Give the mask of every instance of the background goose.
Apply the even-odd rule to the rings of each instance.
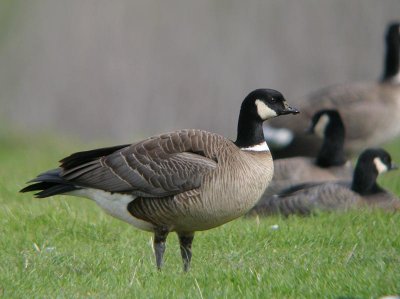
[[[397,168],[392,164],[390,155],[384,149],[366,149],[360,156],[357,163],[352,181],[344,182],[310,183],[297,185],[283,191],[277,196],[270,196],[263,200],[263,204],[258,205],[253,214],[264,215],[279,213],[283,214],[287,216],[291,214],[308,214],[314,210],[341,210],[363,206],[369,206],[378,207],[387,210],[400,210],[400,200],[394,195],[380,187],[376,181],[378,175],[382,173]]]
[[[157,268],[161,269],[167,234],[174,231],[178,234],[185,271],[188,270],[191,258],[191,246],[195,231],[211,229],[241,216],[253,206],[265,190],[272,178],[273,172],[272,158],[263,136],[262,125],[264,120],[285,114],[297,114],[297,110],[289,107],[281,93],[270,89],[259,89],[250,93],[242,102],[238,124],[237,139],[234,143],[219,135],[200,130],[191,129],[177,131],[152,137],[131,145],[124,145],[76,153],[62,160],[59,168],[45,172],[32,180],[33,184],[21,190],[21,192],[38,191],[35,196],[40,198],[60,194],[64,194],[85,197],[93,200],[108,213],[141,229],[154,233],[154,245]]]
[[[308,182],[321,182],[343,180],[351,180],[353,171],[350,161],[345,160],[344,149],[345,129],[341,118],[339,114],[336,110],[320,110],[313,117],[308,132],[317,135],[323,139],[322,145],[316,158],[304,157],[296,157],[274,160],[274,176],[263,196],[257,204],[248,214],[252,214],[257,209],[259,205],[263,205],[264,200],[284,189],[288,188],[292,186]]]
[[[281,136],[283,140],[271,141],[271,145],[278,144],[277,148],[273,151],[275,158],[300,155],[315,156],[321,142],[317,138],[305,135],[302,129],[308,123],[309,119],[318,109],[338,109],[343,119],[347,131],[345,145],[346,151],[354,153],[364,148],[388,141],[400,135],[400,124],[398,120],[400,113],[400,35],[400,23],[393,23],[388,26],[386,38],[386,52],[383,76],[379,82],[354,83],[332,86],[318,91],[311,95],[309,99],[300,106],[302,114],[295,122],[291,121],[285,122],[278,120],[270,122],[272,127],[281,129],[274,134],[274,129],[266,135],[267,141],[274,139],[276,135]]]

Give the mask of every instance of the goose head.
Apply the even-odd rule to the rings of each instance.
[[[383,81],[388,81],[392,83],[400,83],[400,23],[396,22],[392,22],[394,23],[389,24],[387,28],[386,41],[386,46],[385,67],[383,77]]]
[[[239,116],[237,140],[236,139],[235,144],[241,147],[250,147],[264,142],[264,137],[262,127],[262,123],[266,120],[282,115],[300,113],[297,109],[290,107],[287,103],[283,95],[278,91],[271,89],[257,89],[253,91],[243,100]]]
[[[375,168],[375,171],[379,174],[389,171],[397,169],[398,167],[392,162],[391,157],[386,151],[382,150],[375,150],[375,154],[372,155]]]
[[[333,109],[323,109],[325,110],[320,110],[313,115],[310,126],[307,130],[308,133],[312,133],[323,139],[328,138],[335,137],[340,134],[344,137],[345,132],[345,128],[341,117],[338,111]]]
[[[323,139],[322,145],[317,155],[316,164],[321,167],[339,166],[345,164],[346,162],[344,151],[345,127],[341,117],[338,111],[333,109],[325,109],[317,112],[313,115],[310,126],[307,131],[308,133],[312,133]]]
[[[268,119],[276,117],[280,115],[291,114],[296,114],[300,112],[296,109],[291,107],[287,104],[286,100],[282,94],[278,91],[271,89],[256,89],[249,94],[244,100],[241,107],[241,114],[244,114],[255,119],[262,122]]]
[[[391,170],[397,169],[397,167],[392,161],[390,154],[383,149],[379,148],[371,148],[364,151],[359,157],[354,173],[352,186],[352,190],[362,195],[370,194],[378,192],[382,190],[377,184],[376,181],[378,175]]]
[[[392,22],[394,23],[389,24],[387,28],[386,40],[388,44],[397,44],[397,46],[400,42],[400,23],[396,22]]]

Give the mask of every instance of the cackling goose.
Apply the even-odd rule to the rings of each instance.
[[[275,158],[304,155],[315,156],[320,143],[318,139],[308,136],[302,131],[302,127],[306,125],[309,118],[319,109],[338,109],[343,119],[346,129],[346,139],[345,146],[346,152],[356,153],[364,148],[377,145],[390,140],[400,135],[400,124],[398,120],[400,112],[400,23],[393,23],[388,26],[386,38],[386,52],[383,76],[379,82],[351,83],[325,88],[314,93],[301,107],[302,115],[294,121],[281,122],[278,118],[270,123],[273,128],[280,128],[278,132],[284,132],[284,142],[273,152]],[[271,131],[269,134],[265,134],[268,142]]]
[[[263,206],[263,201],[282,190],[292,186],[308,182],[321,182],[343,180],[351,180],[353,171],[350,161],[345,160],[344,150],[345,128],[339,113],[335,110],[320,110],[313,116],[310,127],[307,131],[316,135],[322,138],[323,142],[319,152],[317,158],[303,157],[296,157],[274,160],[274,175],[270,184],[258,203],[252,208],[248,214],[251,215],[257,210],[259,205]]]
[[[263,121],[283,114],[298,114],[297,110],[289,107],[281,93],[271,89],[259,89],[250,93],[242,102],[237,129],[237,140],[233,142],[217,134],[195,129],[181,130],[152,137],[136,143],[75,153],[61,160],[60,167],[43,173],[31,181],[32,185],[26,187],[20,192],[39,191],[35,196],[41,198],[59,194],[65,194],[92,199],[109,214],[140,229],[154,233],[154,245],[157,269],[161,269],[166,239],[169,232],[176,232],[179,238],[184,269],[188,270],[192,256],[191,247],[195,231],[207,230],[219,226],[243,215],[256,203],[272,179],[273,171],[272,157],[263,136],[262,125]]]
[[[285,215],[296,214],[307,215],[316,210],[323,210],[327,211],[338,210],[342,210],[366,206],[381,208],[385,210],[400,210],[400,200],[396,196],[385,190],[377,184],[376,180],[378,175],[384,172],[398,168],[392,164],[390,155],[384,149],[367,149],[359,157],[354,173],[352,181],[331,182],[321,183],[316,182],[297,185],[281,191],[279,195],[271,196],[263,200],[263,204],[258,206],[254,213],[260,215],[266,215],[280,213]]]

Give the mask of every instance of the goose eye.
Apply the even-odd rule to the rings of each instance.
[[[270,101],[270,102],[275,103],[276,101],[276,99],[275,98],[271,98]]]

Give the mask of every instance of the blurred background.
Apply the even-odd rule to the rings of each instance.
[[[376,80],[382,73],[384,42],[384,33],[387,23],[400,18],[400,0],[340,0],[320,1],[316,0],[246,1],[219,0],[215,1],[160,0],[140,1],[89,1],[73,0],[65,1],[43,0],[32,1],[0,0],[0,123],[5,129],[33,133],[47,132],[76,137],[89,141],[103,139],[126,143],[150,135],[181,128],[200,128],[220,133],[234,139],[241,100],[253,89],[263,87],[273,88],[282,92],[290,104],[296,105],[309,93],[324,86],[351,81]]]

